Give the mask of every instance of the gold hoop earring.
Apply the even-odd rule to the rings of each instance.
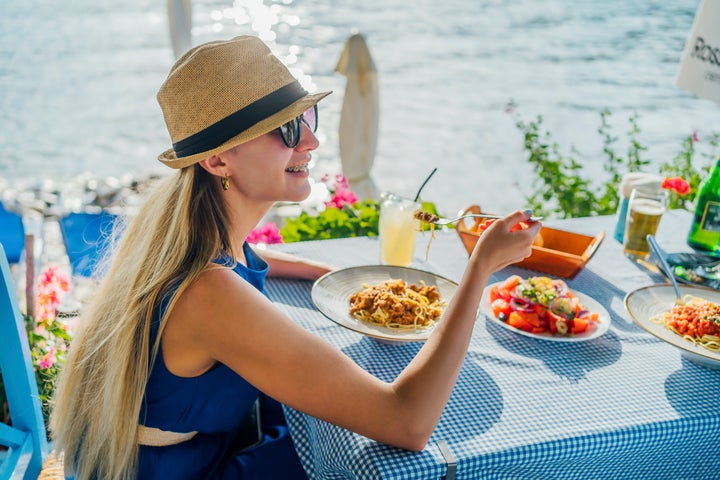
[[[222,188],[224,191],[228,191],[230,187],[229,180],[227,174],[225,174],[225,176],[221,178],[221,184]]]

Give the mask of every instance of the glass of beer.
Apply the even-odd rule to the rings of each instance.
[[[419,221],[414,218],[414,212],[420,208],[420,203],[391,193],[383,193],[382,198],[379,223],[380,263],[386,265],[407,266],[411,264],[413,259],[417,233],[419,229]]]
[[[668,192],[660,188],[636,188],[632,190],[629,200],[623,244],[625,255],[635,260],[640,259],[644,260],[649,256],[650,248],[646,238],[648,234],[655,235],[662,216],[666,208],[668,197]]]

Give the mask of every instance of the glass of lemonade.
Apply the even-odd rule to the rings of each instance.
[[[668,196],[668,192],[660,188],[634,188],[630,196],[623,243],[625,255],[633,259],[645,259],[649,256],[650,248],[646,237],[650,234],[655,235],[662,216],[666,208]]]
[[[379,223],[380,263],[386,265],[407,266],[411,264],[413,259],[417,233],[419,229],[419,220],[414,218],[414,212],[420,208],[420,203],[391,193],[384,193],[382,196]]]

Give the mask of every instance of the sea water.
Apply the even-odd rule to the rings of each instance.
[[[543,125],[566,154],[574,146],[586,177],[602,180],[602,141],[597,133],[601,109],[611,110],[610,123],[619,139],[617,153],[625,154],[629,115],[639,114],[640,141],[650,148],[643,154],[655,167],[676,155],[682,139],[696,130],[702,142],[720,123],[720,107],[673,86],[680,58],[699,0],[519,0],[513,3],[502,0],[362,0],[193,0],[193,43],[250,34],[263,36],[309,90],[334,90],[320,105],[319,147],[312,177],[340,171],[337,129],[346,79],[334,70],[346,39],[354,30],[364,34],[377,68],[380,92],[380,123],[377,153],[372,175],[379,189],[412,196],[431,169],[440,168],[423,192],[423,199],[435,201],[442,214],[451,214],[471,204],[499,213],[522,207],[534,179],[515,120],[543,117]],[[156,161],[156,156],[171,145],[155,95],[173,62],[165,0],[92,1],[6,0],[0,6],[0,178],[48,180],[60,182],[86,172],[102,175],[170,171]],[[506,109],[510,100],[518,107],[511,114]]]

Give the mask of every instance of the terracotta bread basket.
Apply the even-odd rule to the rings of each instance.
[[[533,247],[531,256],[514,265],[528,269],[565,278],[574,278],[591,258],[605,237],[605,232],[601,231],[595,237],[547,227],[543,226]],[[480,226],[489,220],[480,218],[460,220],[455,226],[456,230],[468,253],[472,252],[481,234]],[[483,213],[478,205],[471,205],[462,213]]]

